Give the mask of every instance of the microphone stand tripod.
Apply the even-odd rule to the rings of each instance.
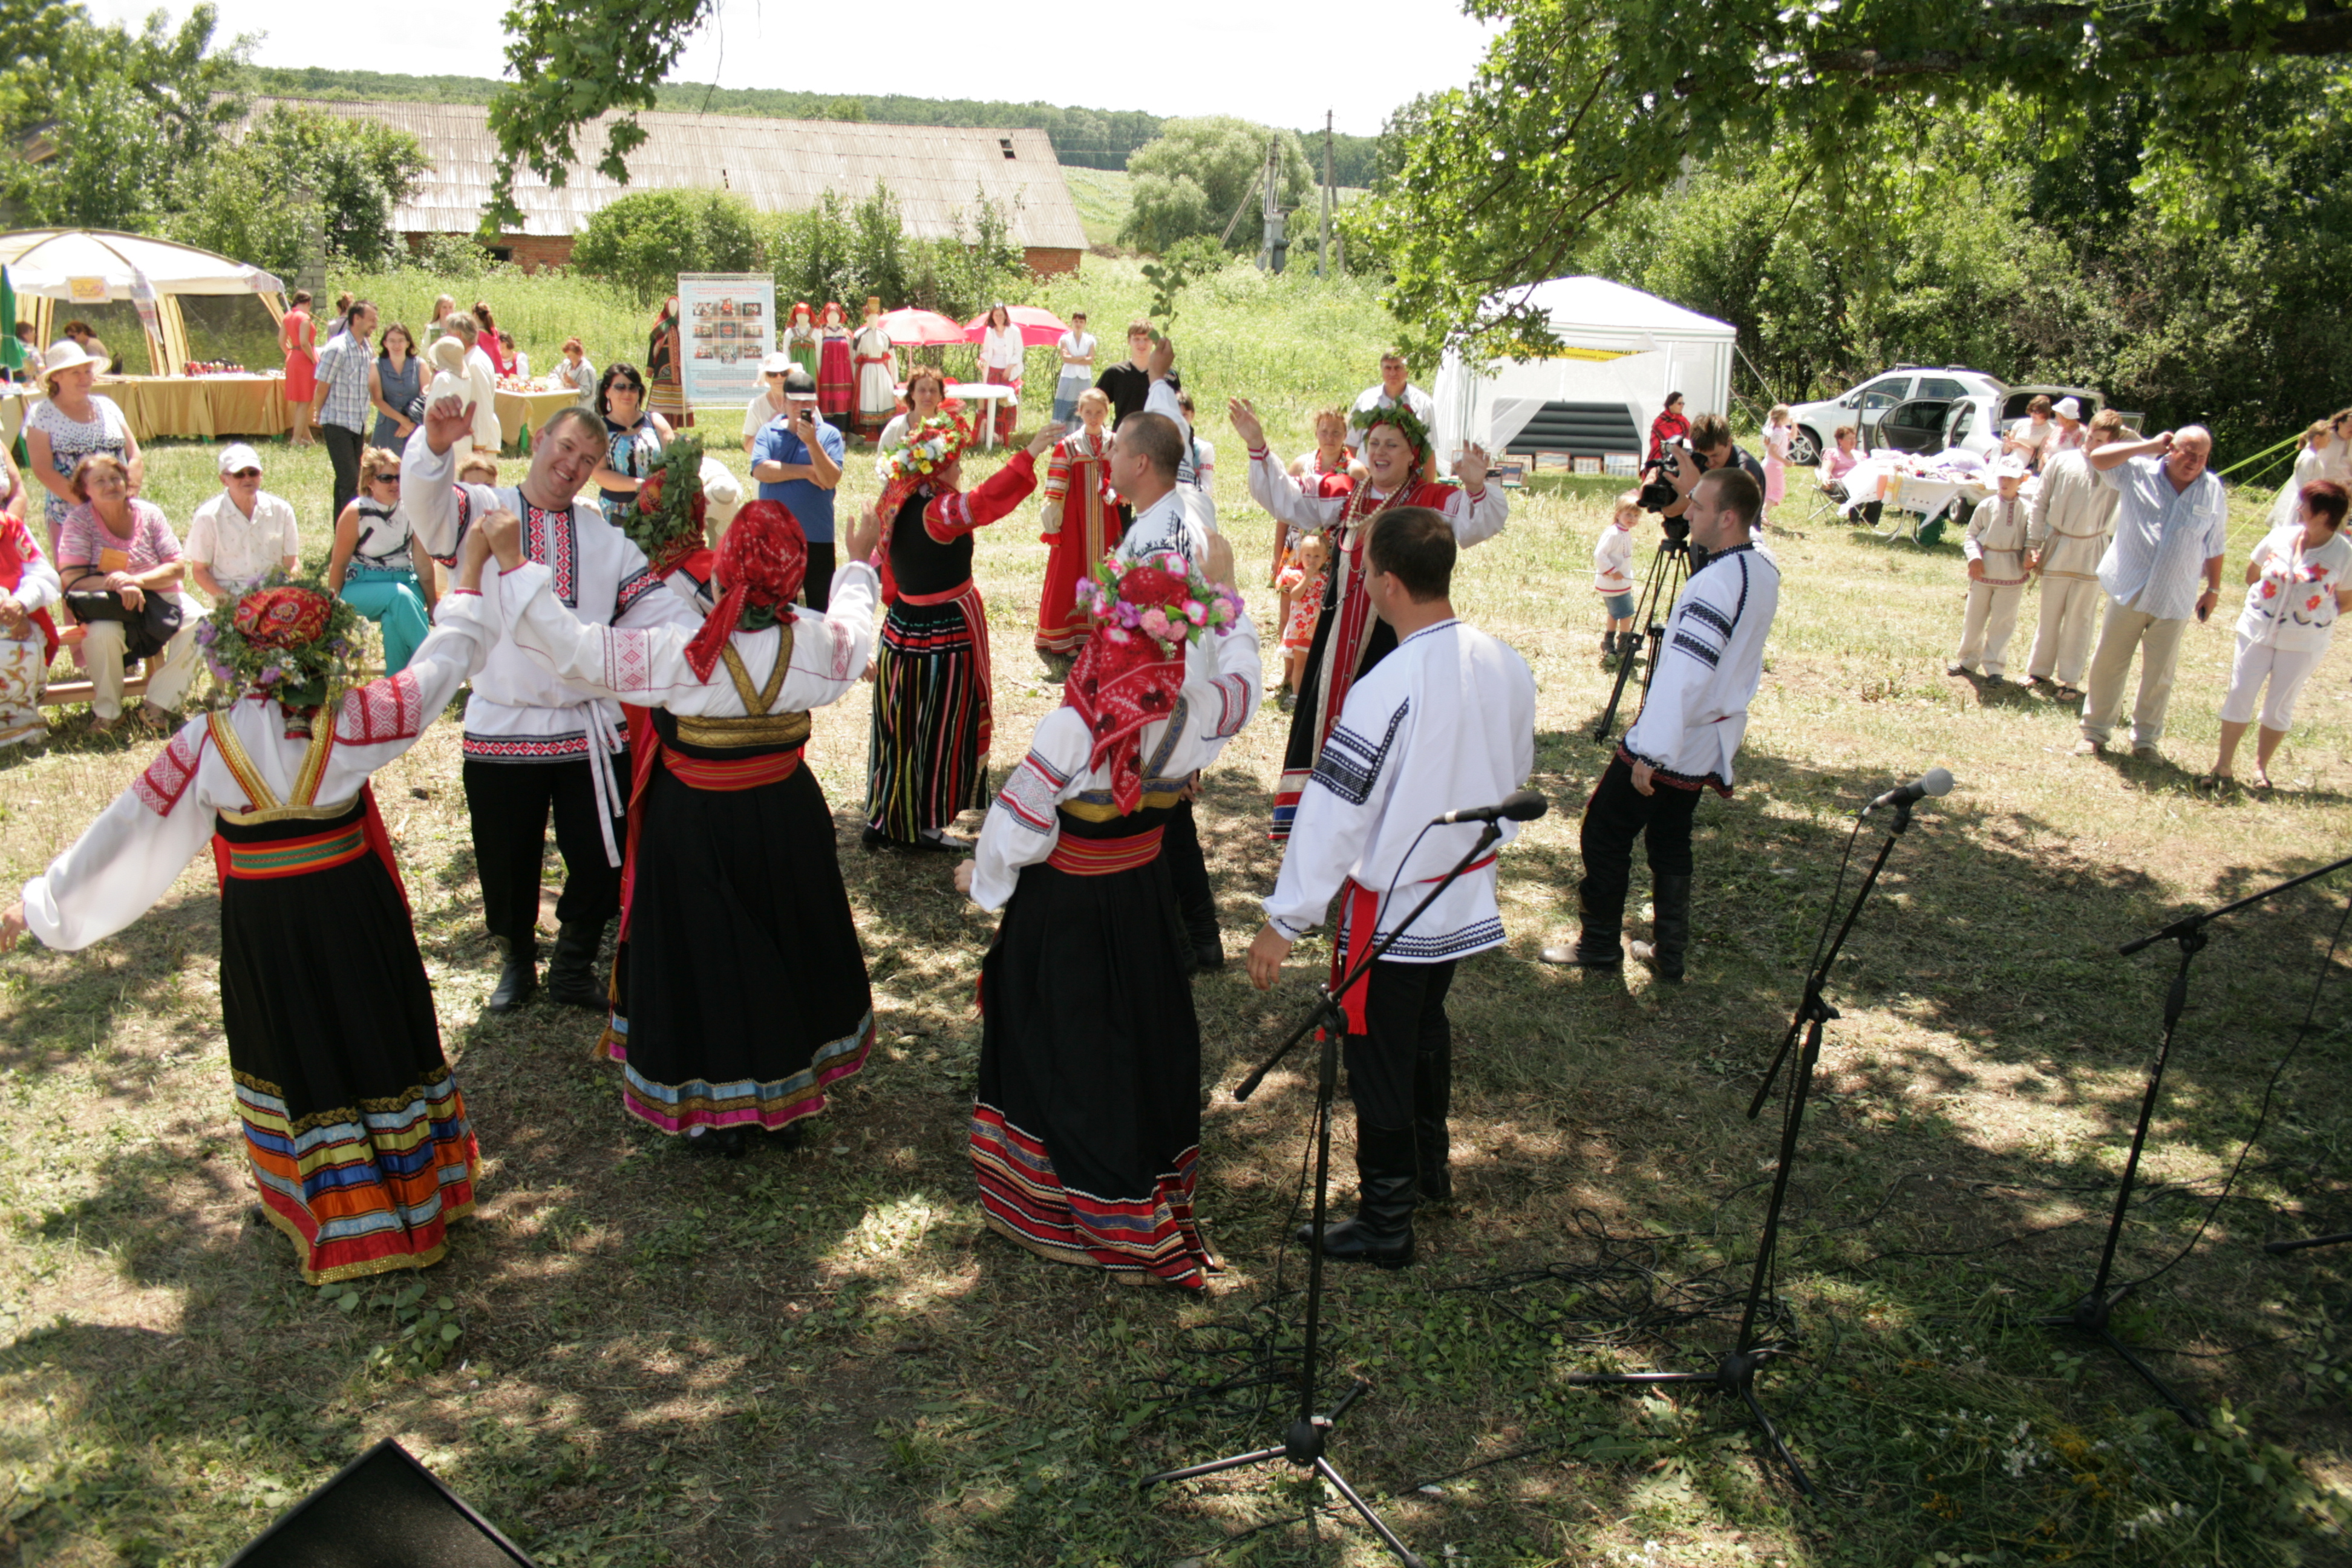
[[[2038,1326],[2075,1330],[2095,1339],[2116,1353],[2178,1415],[2193,1427],[2203,1428],[2208,1423],[2111,1331],[2113,1310],[2133,1291],[2130,1282],[2109,1293],[2108,1286],[2153,1110],[2159,1097],[2178,1024],[2185,1010],[2191,963],[2209,941],[2207,924],[2289,889],[2352,865],[2350,857],[2259,891],[2211,911],[2193,912],[2150,934],[2123,945],[2119,953],[2128,956],[2167,939],[2177,942],[2180,958],[2164,1003],[2162,1033],[2149,1072],[2095,1279],[2088,1291],[2069,1312],[2035,1318]],[[2266,1250],[2280,1252],[2352,1238],[2336,1235],[2296,1243],[2273,1244]]]
[[[1299,1415],[1288,1426],[1281,1444],[1144,1478],[1139,1489],[1281,1460],[1320,1475],[1361,1518],[1404,1568],[1426,1568],[1423,1559],[1412,1552],[1331,1464],[1325,1450],[1338,1419],[1372,1388],[1370,1380],[1360,1376],[1328,1413],[1318,1412],[1317,1384],[1332,1109],[1336,1089],[1339,1041],[1348,1029],[1340,1001],[1433,902],[1500,838],[1500,826],[1492,820],[1483,823],[1477,841],[1399,925],[1376,938],[1376,943],[1337,985],[1319,988],[1318,1005],[1281,1045],[1235,1088],[1235,1101],[1246,1101],[1267,1076],[1313,1029],[1321,1028],[1313,1121],[1316,1157],[1302,1368],[1299,1378]]]
[[[1796,1162],[1798,1141],[1819,1055],[1825,1023],[1842,1016],[1822,995],[1827,978],[1895,842],[1911,826],[1911,802],[1897,800],[1887,835],[1833,937],[1809,977],[1787,1031],[1747,1112],[1751,1121],[1759,1117],[1785,1058],[1802,1035],[1784,1116],[1774,1178],[1734,1347],[1711,1371],[1573,1374],[1565,1381],[1584,1385],[1695,1384],[1706,1391],[1739,1397],[1800,1491],[1809,1502],[1819,1503],[1819,1494],[1756,1395],[1755,1376],[1770,1360],[1795,1354],[1793,1343],[1767,1337],[1759,1324],[1775,1263],[1784,1201]]]
[[[1642,689],[1644,703],[1663,647],[1664,625],[1658,609],[1662,596],[1669,613],[1682,585],[1689,576],[1689,549],[1686,538],[1666,537],[1654,552],[1635,616],[1636,625],[1646,629],[1640,633],[1643,675]],[[1621,652],[1616,677],[1608,703],[1593,729],[1595,742],[1608,741],[1636,658],[1630,649]]]

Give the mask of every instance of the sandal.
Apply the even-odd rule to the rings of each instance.
[[[2235,789],[2238,784],[2235,774],[2209,773],[2198,776],[2190,783],[2194,793],[2217,796]]]
[[[2059,685],[2053,689],[2052,696],[2054,700],[2070,703],[2078,702],[2084,700],[2084,693],[2081,690],[2068,686]]]

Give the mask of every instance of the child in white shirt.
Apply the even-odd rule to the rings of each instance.
[[[1635,612],[1634,584],[1630,574],[1633,549],[1633,530],[1642,514],[1637,492],[1628,492],[1618,497],[1610,526],[1602,531],[1594,549],[1594,591],[1603,596],[1605,626],[1601,649],[1604,661],[1631,652],[1635,643],[1632,622]]]
[[[2024,460],[2013,455],[2002,458],[1992,469],[1999,491],[1976,504],[1963,546],[1969,578],[1960,647],[1946,668],[1948,674],[2000,679],[2005,669],[2006,651],[2016,624],[2022,595],[2030,575],[2025,563],[2029,508],[2020,490],[2027,472]]]

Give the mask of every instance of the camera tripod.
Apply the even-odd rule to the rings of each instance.
[[[1668,537],[1661,542],[1654,554],[1637,605],[1634,634],[1642,671],[1641,700],[1645,702],[1664,644],[1665,619],[1690,572],[1687,539]],[[1637,657],[1632,650],[1621,651],[1618,669],[1610,699],[1592,732],[1596,742],[1609,740]]]

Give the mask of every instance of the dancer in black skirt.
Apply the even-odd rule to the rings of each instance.
[[[635,756],[629,880],[612,1021],[598,1053],[623,1065],[625,1110],[666,1133],[710,1136],[702,1146],[739,1156],[746,1130],[798,1136],[798,1121],[826,1108],[826,1089],[863,1068],[875,1026],[867,976],[836,858],[831,814],[814,774],[801,764],[813,708],[835,701],[857,685],[870,656],[879,579],[867,560],[878,542],[879,520],[870,511],[849,531],[824,615],[793,607],[807,561],[801,527],[782,505],[758,500],[738,512],[717,557],[719,603],[700,630],[612,628],[583,622],[556,598],[546,567],[523,563],[519,531],[501,524],[490,535],[503,566],[500,590],[513,644],[557,676],[584,689],[650,709],[657,743]]]
[[[1208,543],[1205,581],[1173,554],[1117,573],[1107,563],[1096,578],[1098,624],[1070,670],[1063,707],[1048,716],[985,818],[974,859],[957,867],[956,885],[982,907],[1004,913],[982,969],[983,1041],[969,1143],[986,1223],[1014,1242],[1048,1258],[1199,1289],[1218,1267],[1193,1218],[1200,1123],[1200,1038],[1160,839],[1183,783],[1215,758],[1257,708],[1262,679],[1257,637],[1234,587],[1231,545],[1217,536]],[[1200,639],[1188,672],[1186,638]]]
[[[331,698],[330,682],[354,637],[357,613],[316,587],[270,585],[222,606],[204,631],[215,674],[245,693],[231,707],[191,720],[123,795],[0,916],[0,945],[13,947],[28,928],[47,947],[76,952],[126,927],[161,899],[208,838],[220,884],[222,1014],[247,1159],[265,1215],[297,1244],[306,1284],[433,1265],[445,1255],[446,1222],[471,1212],[478,1156],[463,1099],[442,1050],[430,988],[369,775],[409,749],[495,645],[499,630],[478,589],[485,549],[469,546],[434,630],[402,671]]]
[[[887,477],[880,507],[885,595],[889,604],[877,658],[865,844],[961,851],[970,847],[944,831],[961,812],[987,805],[987,759],[992,735],[992,685],[984,605],[971,575],[972,531],[1010,514],[1036,487],[1034,461],[1061,437],[1064,426],[1049,424],[994,475],[968,493],[960,492],[960,456],[971,435],[954,416],[938,414],[908,430],[907,445],[887,455]]]

